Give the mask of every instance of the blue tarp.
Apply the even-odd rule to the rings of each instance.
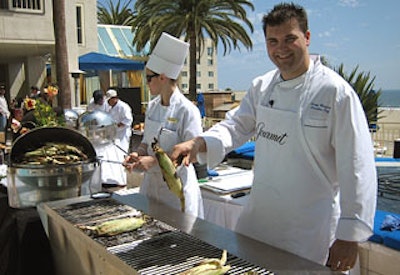
[[[79,69],[84,71],[89,70],[109,70],[120,71],[139,70],[143,70],[145,66],[144,62],[137,61],[119,58],[95,52],[91,52],[86,54],[79,57]]]

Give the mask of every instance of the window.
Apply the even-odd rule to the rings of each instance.
[[[198,83],[196,86],[197,89],[201,90],[201,84]]]
[[[9,9],[18,12],[42,13],[44,12],[43,1],[44,0],[19,0],[7,1],[8,3],[7,2],[2,0],[1,2],[1,6],[2,8],[6,8],[8,4]]]
[[[181,85],[182,89],[188,89],[188,84],[184,83]]]
[[[181,76],[183,77],[187,77],[188,76],[188,72],[186,71],[182,71]]]
[[[213,59],[208,59],[207,62],[208,60],[208,65],[211,66],[213,65]]]
[[[207,55],[212,57],[213,56],[213,52],[214,52],[212,47],[207,47]]]
[[[208,86],[209,91],[210,90],[214,90],[214,84],[213,83],[209,83]]]
[[[197,71],[196,75],[198,76],[196,77],[201,77],[201,72],[199,71]]]
[[[208,76],[210,77],[214,77],[214,71],[208,71]]]
[[[83,23],[82,8],[83,10],[82,6],[78,5],[76,8],[76,18],[77,36],[77,41],[79,45],[83,44]]]

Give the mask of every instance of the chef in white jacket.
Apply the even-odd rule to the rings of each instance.
[[[357,95],[349,84],[333,71],[322,64],[318,56],[311,58],[308,51],[310,40],[306,12],[302,7],[294,4],[281,3],[263,18],[268,55],[278,69],[254,79],[248,92],[238,108],[230,112],[226,119],[195,139],[175,146],[171,156],[174,160],[180,155],[186,155],[184,162],[207,162],[211,168],[221,162],[226,154],[255,136],[254,179],[249,201],[240,216],[236,230],[253,238],[283,249],[339,271],[347,271],[356,265],[358,253],[358,242],[366,241],[372,235],[376,198],[377,183],[372,142],[364,112]]]
[[[152,148],[152,144],[156,138],[163,150],[168,153],[177,143],[189,140],[202,133],[201,118],[198,108],[182,94],[177,85],[177,79],[183,67],[188,50],[189,44],[163,32],[152,53],[146,66],[146,76],[151,95],[155,96],[149,103],[146,113],[143,139],[136,152],[132,153],[126,160],[128,170],[139,169],[145,172],[140,188],[140,193],[157,200],[174,208],[180,209],[180,200],[167,187]],[[177,167],[177,172],[183,184],[185,200],[185,212],[201,218],[203,217],[203,205],[199,185],[193,165]]]
[[[120,99],[116,90],[110,89],[106,93],[106,97],[109,108],[108,112],[116,124],[116,137],[112,144],[108,145],[103,151],[103,160],[120,161],[125,158],[129,151],[130,139],[132,132],[133,115],[131,107],[125,102]],[[127,186],[127,179],[126,170],[124,166],[120,164],[104,161],[101,166],[101,177],[103,186]]]

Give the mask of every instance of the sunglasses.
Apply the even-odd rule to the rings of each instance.
[[[146,75],[146,78],[147,82],[151,82],[152,78],[155,77],[159,76],[159,74],[156,74],[156,73],[152,75]]]

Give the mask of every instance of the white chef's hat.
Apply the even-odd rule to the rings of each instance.
[[[183,41],[164,32],[163,32],[154,49],[147,63],[146,67],[150,70],[158,74],[164,73],[168,78],[173,79],[177,79],[184,65],[184,62],[188,52],[189,44]]]

